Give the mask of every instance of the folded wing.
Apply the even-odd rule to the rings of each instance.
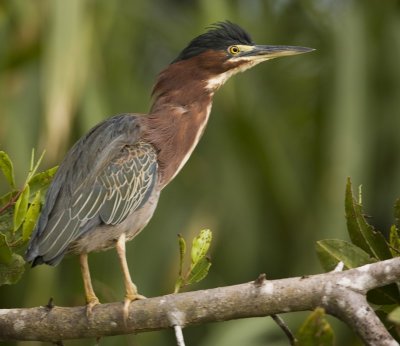
[[[40,263],[57,264],[62,258],[71,243],[85,233],[103,224],[115,225],[124,221],[128,215],[141,207],[148,199],[154,187],[157,176],[157,163],[156,152],[152,146],[140,140],[140,128],[137,117],[130,115],[125,115],[112,118],[102,123],[90,131],[86,136],[79,140],[67,155],[60,167],[46,197],[46,203],[28,247],[26,259],[35,265]]]

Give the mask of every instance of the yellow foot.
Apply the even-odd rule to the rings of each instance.
[[[129,314],[129,309],[131,302],[135,300],[139,300],[146,299],[146,297],[137,293],[134,294],[126,295],[124,300],[123,315],[124,323],[126,327],[127,325],[128,318]]]
[[[90,320],[93,316],[93,310],[94,306],[99,305],[97,304],[101,304],[96,296],[91,298],[90,298],[87,303],[86,308],[86,314],[88,319]]]

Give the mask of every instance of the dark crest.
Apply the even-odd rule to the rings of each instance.
[[[207,32],[193,39],[172,63],[191,58],[207,50],[225,50],[228,46],[236,44],[250,45],[254,45],[253,41],[248,33],[238,25],[226,20],[225,22],[220,22],[213,24]]]

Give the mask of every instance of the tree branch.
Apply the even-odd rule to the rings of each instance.
[[[341,272],[331,272],[317,275],[268,281],[262,276],[253,282],[232,286],[163,296],[136,301],[131,306],[128,321],[125,327],[122,310],[123,303],[102,304],[93,308],[93,319],[87,320],[85,307],[39,307],[23,309],[0,309],[0,341],[21,340],[57,341],[61,340],[98,337],[152,331],[179,326],[185,326],[250,317],[256,317],[289,312],[312,310],[319,306],[324,308],[329,313],[338,317],[350,326],[360,337],[366,345],[397,345],[367,302],[365,296],[368,291],[400,280],[400,257]]]

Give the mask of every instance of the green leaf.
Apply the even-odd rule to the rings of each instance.
[[[35,165],[34,161],[35,163],[35,150],[34,148],[32,149],[31,158],[30,169],[28,174],[27,181],[27,182],[35,175],[37,170],[39,166],[42,161],[45,154],[45,151],[43,151],[40,157],[36,163]]]
[[[201,281],[207,274],[211,265],[210,259],[205,257],[208,251],[211,243],[212,237],[212,233],[209,229],[205,229],[200,231],[199,235],[194,238],[192,243],[191,254],[191,262],[189,270],[183,276],[183,270],[184,258],[186,251],[186,243],[183,237],[178,234],[179,240],[180,256],[180,260],[179,275],[177,280],[175,284],[174,293],[178,293],[182,287]]]
[[[25,241],[29,240],[30,237],[33,230],[35,226],[40,212],[41,206],[41,193],[42,192],[38,191],[29,207],[29,208],[26,214],[25,220],[23,224],[22,231],[22,240]]]
[[[13,230],[13,212],[12,208],[9,208],[5,210],[0,214],[0,233],[2,233],[11,234]]]
[[[48,187],[52,180],[58,168],[58,166],[56,166],[45,171],[37,174],[32,177],[28,182],[29,185],[31,190],[31,194],[35,194],[36,192],[41,191],[43,196],[45,195],[45,191]]]
[[[18,194],[18,191],[11,191],[13,192],[9,192],[4,195],[0,197],[0,208],[9,203],[12,198],[17,194]]]
[[[334,239],[329,239],[316,242],[316,248],[318,257],[324,270],[329,271],[333,270],[341,260],[344,263],[345,269],[350,269],[371,263],[376,262],[376,259],[372,258],[364,251],[353,244],[342,240]],[[375,289],[368,292],[368,300],[375,304],[394,304],[399,302],[400,297],[396,285],[392,284],[387,286]]]
[[[192,247],[191,252],[191,258],[192,266],[196,265],[196,263],[203,259],[206,255],[211,243],[212,239],[212,232],[208,229],[203,229],[205,230],[201,230],[199,235],[193,239]]]
[[[399,304],[400,300],[400,297],[398,288],[396,284],[391,284],[386,286],[374,289],[368,292],[367,293],[367,300],[371,303],[375,304],[376,305],[382,305]]]
[[[391,312],[387,315],[387,319],[388,321],[393,323],[394,324],[398,337],[400,334],[400,307],[397,307]],[[398,342],[398,339],[397,340]]]
[[[309,315],[303,324],[298,331],[296,335],[297,342],[296,345],[299,346],[311,346],[315,345],[322,346],[330,346],[334,345],[334,334],[332,328],[328,322],[325,317],[325,311],[321,308],[317,308]]]
[[[14,284],[19,281],[25,269],[25,262],[21,256],[17,254],[13,253],[10,262],[7,264],[0,263],[0,287],[1,285],[10,284]]]
[[[197,261],[196,263],[191,269],[187,279],[186,282],[187,285],[191,284],[196,283],[204,279],[207,275],[212,263],[208,257],[204,257]]]
[[[178,233],[179,249],[180,258],[179,273],[180,278],[182,275],[184,259],[184,257],[186,253],[186,244],[185,240],[180,233],[179,235]]]
[[[180,276],[179,276],[175,284],[174,291],[174,293],[179,293],[180,289],[185,285],[185,283],[184,279]]]
[[[181,234],[178,234],[179,250],[180,257],[179,270],[179,275],[175,284],[174,293],[178,293],[183,285],[185,281],[182,274],[183,270],[184,261],[184,257],[186,252],[186,242],[184,238],[183,238]]]
[[[341,260],[344,263],[345,269],[349,269],[358,267],[367,264],[372,263],[377,261],[360,248],[355,245],[343,240],[335,239],[327,239],[325,240],[317,241],[316,246],[317,255],[324,270],[329,271],[333,270]]]
[[[30,188],[27,184],[19,197],[16,202],[14,212],[14,232],[18,230],[25,218],[27,212],[30,194]]]
[[[0,233],[0,264],[9,264],[12,258],[12,252],[8,245],[7,240],[5,235]]]
[[[400,256],[400,244],[399,229],[394,225],[391,226],[389,237],[390,250],[391,252],[393,257],[397,257]]]
[[[376,311],[380,311],[386,315],[387,315],[397,308],[399,306],[395,304],[391,304],[393,305],[385,305],[377,307],[374,307],[375,312]]]
[[[348,232],[352,243],[356,245],[375,258],[382,260],[393,258],[385,239],[381,233],[377,231],[375,231],[373,227],[367,223],[362,213],[362,206],[353,198],[352,187],[350,178],[348,178],[346,187],[345,202],[345,209]]]
[[[0,151],[0,167],[5,177],[12,188],[15,189],[15,184],[14,171],[12,162],[9,157],[4,151]]]
[[[399,326],[400,326],[400,307],[398,307],[393,310],[393,311],[388,314],[388,320],[392,322]]]
[[[399,227],[400,229],[400,198],[395,201],[394,210],[395,223],[398,229]]]

